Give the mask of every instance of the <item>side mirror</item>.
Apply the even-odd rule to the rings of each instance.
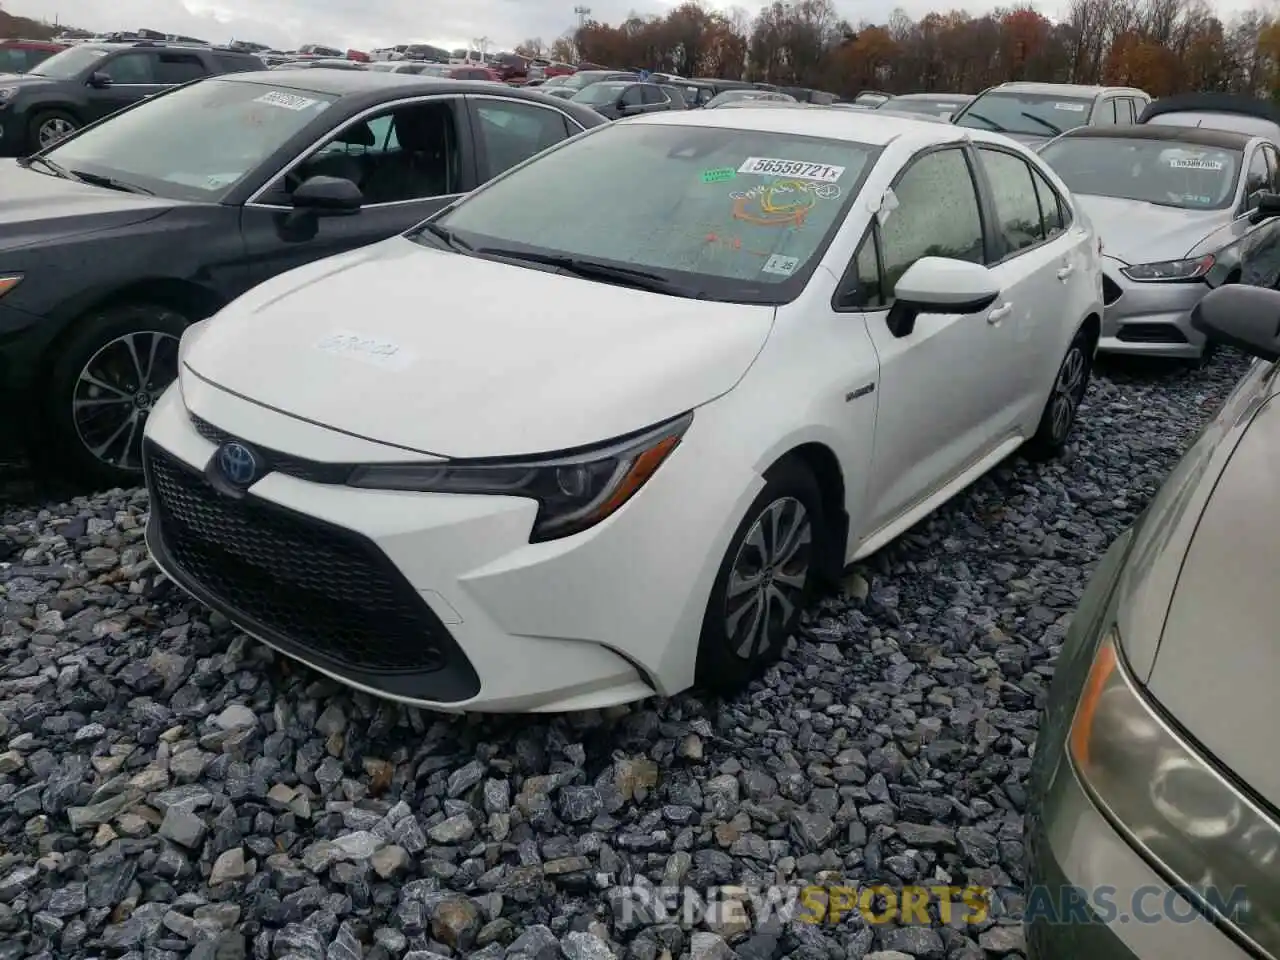
[[[87,81],[88,85],[96,89],[104,89],[109,87],[113,84],[110,76],[103,72],[96,71],[91,73]]]
[[[897,337],[905,337],[913,331],[916,319],[922,314],[970,314],[986,309],[998,298],[1001,288],[993,273],[983,265],[944,257],[926,256],[913,263],[896,283],[894,289],[894,301],[887,318],[890,331]]]
[[[1273,217],[1280,216],[1280,194],[1269,192],[1263,192],[1258,195],[1258,204],[1249,214],[1249,221],[1255,225]]]
[[[620,100],[617,105],[617,108],[621,116],[629,116],[637,114],[640,112],[640,105],[628,104]]]
[[[345,178],[317,175],[306,179],[292,192],[291,201],[295,210],[307,212],[322,216],[338,216],[358,213],[364,202],[363,194],[355,183]]]
[[[1232,346],[1252,356],[1271,362],[1280,360],[1280,293],[1266,288],[1231,284],[1214,289],[1204,296],[1192,310],[1190,317],[1192,327],[1206,335],[1209,340],[1222,345]]]

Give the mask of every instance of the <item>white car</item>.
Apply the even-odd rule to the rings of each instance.
[[[412,704],[445,711],[558,711],[601,707],[703,684],[732,688],[779,654],[814,588],[899,535],[1022,445],[1047,456],[1063,447],[1086,385],[1102,318],[1099,243],[1060,180],[1033,153],[997,135],[940,124],[835,111],[762,109],[655,113],[586,133],[511,170],[406,235],[294,270],[259,286],[183,337],[180,380],[161,398],[146,427],[145,461],[152,508],[147,538],[157,563],[176,583],[262,641],[353,687]]]

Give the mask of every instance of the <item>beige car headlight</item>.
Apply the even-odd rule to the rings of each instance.
[[[1180,892],[1256,948],[1274,957],[1280,955],[1280,827],[1209,762],[1193,751],[1134,683],[1124,662],[1114,628],[1101,642],[1074,717],[1067,747],[1076,770],[1097,804]],[[1144,921],[1154,921],[1165,901],[1159,897],[1146,897]]]

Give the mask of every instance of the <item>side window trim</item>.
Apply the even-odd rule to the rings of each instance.
[[[155,69],[159,62],[155,55],[148,53],[135,50],[131,51],[123,51],[116,56],[106,60],[101,66],[110,67],[110,65],[130,56],[138,56],[151,62],[151,68],[152,80],[139,82],[132,82],[128,83],[112,81],[111,88],[126,87],[156,86],[155,75]],[[100,67],[92,72],[103,72]]]
[[[912,156],[895,175],[888,188],[895,191],[905,177],[919,161],[931,155],[947,150],[955,150],[960,152],[965,162],[974,188],[984,251],[983,258],[985,262],[992,248],[992,238],[989,225],[990,219],[982,189],[977,178],[978,172],[969,148],[962,144],[947,143],[926,147]],[[840,298],[847,289],[851,276],[856,283],[857,271],[857,256],[868,236],[873,237],[882,301],[885,278],[883,250],[878,217],[873,215],[867,229],[856,246],[848,264],[833,292],[831,303],[832,310],[839,313],[887,311],[891,305],[865,306],[840,306]]]
[[[1033,252],[1063,236],[1071,226],[1072,218],[1061,197],[1048,179],[1041,174],[1042,178],[1048,183],[1057,198],[1063,226],[1062,233],[1050,237],[1044,229],[1043,222],[1043,212],[1041,208],[1041,230],[1045,235],[1036,243],[1011,252],[1004,250],[1003,238],[996,232],[993,239],[1003,253],[999,259],[985,261],[988,268],[1000,265],[1026,253]],[[1037,199],[1037,208],[1040,209],[1038,192],[1030,172],[1032,168],[1028,160],[1016,152],[996,144],[982,143],[981,149],[1005,154],[1022,162],[1028,169],[1028,180]],[[979,162],[980,191],[988,197],[991,207],[993,224],[999,223],[994,211],[994,194],[988,177],[978,158]],[[980,152],[976,146],[974,152]]]
[[[266,177],[262,183],[243,203],[243,207],[278,211],[293,209],[289,206],[262,199],[272,195],[272,186],[299,166],[342,132],[359,123],[366,123],[384,113],[432,102],[450,100],[456,101],[455,122],[458,127],[459,148],[472,162],[470,171],[464,166],[462,187],[466,186],[467,176],[474,184],[475,178],[473,151],[467,148],[470,138],[470,131],[462,96],[458,94],[432,94],[385,102],[366,109],[329,128],[274,173]],[[419,203],[420,199],[366,205],[365,209],[376,209],[409,203]],[[465,189],[458,193],[435,199],[444,199],[465,194]]]

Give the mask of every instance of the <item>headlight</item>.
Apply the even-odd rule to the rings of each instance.
[[[4,275],[0,274],[0,297],[4,296],[11,291],[20,283],[23,278],[21,274],[14,274]]]
[[[1193,259],[1187,259],[1141,264],[1123,268],[1121,272],[1129,279],[1140,282],[1168,282],[1191,281],[1203,278],[1215,264],[1215,258],[1211,255]]]
[[[1113,629],[1100,645],[1075,714],[1068,747],[1077,772],[1097,802],[1147,856],[1184,885],[1183,893],[1228,923],[1264,953],[1280,957],[1280,918],[1274,908],[1280,897],[1280,827],[1183,741],[1137,688],[1121,658],[1117,635]]]
[[[676,447],[692,421],[692,413],[632,437],[580,453],[541,460],[518,460],[454,461],[437,464],[395,464],[362,466],[353,471],[347,484],[364,488],[445,493],[502,495],[535,499],[539,506],[530,542],[558,539],[590,528],[616,511],[641,488]]]
[[[4,87],[0,89],[0,104],[12,98],[17,93],[17,88],[13,87]]]

